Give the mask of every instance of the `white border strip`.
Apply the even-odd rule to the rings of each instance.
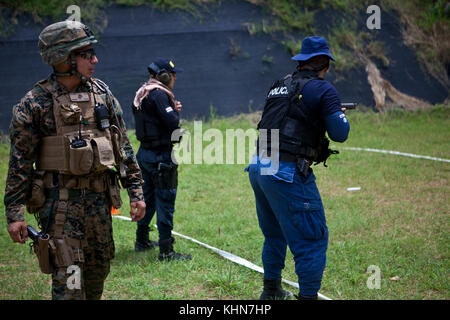
[[[388,150],[383,150],[368,148],[348,147],[342,147],[341,149],[345,150],[360,151],[376,152],[379,153],[390,154],[403,156],[415,158],[420,158],[430,160],[446,162],[450,162],[450,159],[446,159],[427,156],[401,152]],[[335,147],[337,146],[332,146]]]
[[[211,246],[207,244],[201,242],[193,238],[178,233],[174,231],[171,233],[178,236],[191,241],[209,249],[217,253],[226,259],[261,273],[264,273],[264,269],[256,265],[245,259],[230,253]],[[283,282],[297,288],[298,290],[299,286],[298,283],[282,279],[282,283]],[[113,217],[118,218],[124,220],[131,221],[131,218],[123,216],[117,215],[113,215]],[[318,294],[318,298],[321,300],[333,300],[319,293]],[[153,226],[157,227],[156,225]]]

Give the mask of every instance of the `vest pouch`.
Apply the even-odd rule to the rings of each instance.
[[[135,130],[136,138],[140,141],[142,141],[145,137],[145,121],[144,114],[142,110],[132,106],[133,113],[135,120]]]
[[[42,138],[40,146],[39,155],[37,166],[38,170],[49,171],[58,171],[66,173],[69,173],[69,150],[70,142],[68,137],[64,136],[47,136]]]
[[[81,113],[81,109],[78,105],[74,104],[69,104],[71,105],[62,105],[60,106],[60,110],[61,116],[64,122],[64,124],[69,125],[74,125],[79,123],[80,121]]]
[[[287,116],[284,121],[283,125],[280,129],[280,134],[290,138],[298,138],[299,136],[299,131],[298,129],[299,125],[299,121],[296,119]]]
[[[33,172],[31,196],[26,202],[26,207],[28,212],[33,214],[38,212],[42,208],[44,204],[46,199],[44,191],[44,177],[45,171],[35,171]]]
[[[91,144],[86,140],[85,146],[76,147],[72,143],[69,147],[69,162],[70,172],[74,175],[84,175],[90,173],[93,165],[94,157],[93,150]]]
[[[114,153],[111,141],[104,137],[95,137],[97,138],[92,138],[91,143],[93,151],[94,162],[93,163],[93,170],[96,172],[101,172],[114,167],[115,162]]]

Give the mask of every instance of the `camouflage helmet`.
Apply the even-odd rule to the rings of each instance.
[[[40,33],[38,45],[42,59],[45,63],[51,66],[55,65],[66,60],[72,50],[84,47],[97,42],[92,32],[83,23],[75,21],[62,21],[49,25]]]

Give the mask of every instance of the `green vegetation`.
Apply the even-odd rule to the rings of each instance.
[[[341,153],[329,159],[327,169],[321,165],[314,167],[325,208],[330,235],[327,263],[321,293],[334,299],[450,299],[449,272],[449,186],[450,170],[449,163],[367,152],[347,151],[342,147],[361,147],[394,150],[449,159],[450,123],[450,107],[438,106],[425,112],[409,112],[398,110],[381,113],[355,111],[347,112],[352,127],[349,140],[343,144],[333,144]],[[105,287],[103,299],[256,299],[262,290],[262,275],[246,268],[232,263],[209,250],[187,240],[176,237],[176,250],[194,255],[192,261],[161,263],[157,260],[158,252],[134,253],[135,223],[113,218],[116,253]],[[182,164],[179,171],[179,190],[177,198],[175,218],[175,231],[242,257],[261,266],[261,251],[263,240],[256,218],[254,197],[245,170],[246,164],[224,165],[194,165]],[[5,218],[0,221],[0,299],[50,299],[50,277],[39,273],[37,260],[26,245],[12,244],[6,229]],[[224,134],[226,129],[244,129],[255,128],[260,114],[247,114],[225,119],[216,115],[203,124],[203,131],[214,127]],[[366,285],[369,275],[366,271],[371,264],[381,269],[381,288],[370,290]],[[9,152],[7,143],[0,145],[0,176],[6,177]],[[283,277],[296,282],[292,257],[289,250]],[[124,206],[120,210],[122,215],[129,216],[126,191],[122,191]],[[5,191],[5,177],[0,180],[0,199]],[[193,122],[184,122],[183,127],[193,133]],[[36,225],[33,217],[27,214],[28,224]],[[347,192],[348,187],[361,187],[360,191]],[[134,135],[130,133],[135,149],[139,146]],[[151,237],[154,241],[158,234],[152,231]],[[0,212],[4,212],[3,202],[0,202]],[[212,142],[203,142],[204,147]]]
[[[65,19],[69,16],[66,12],[67,7],[71,5],[78,5],[81,9],[81,20],[86,23],[96,32],[102,31],[106,27],[107,21],[103,9],[109,5],[114,3],[129,6],[152,5],[163,10],[171,10],[178,9],[186,11],[197,17],[200,17],[198,6],[218,1],[214,0],[88,0],[25,0],[21,1],[11,0],[0,0],[0,36],[4,36],[13,32],[18,23],[18,17],[25,14],[31,15],[35,22],[41,23],[44,27],[46,19],[50,19],[54,21]]]
[[[284,32],[290,34],[284,42],[288,50],[293,54],[298,52],[301,46],[301,39],[297,38],[298,33],[303,35],[314,34],[324,36],[329,42],[337,61],[335,66],[338,71],[350,69],[362,63],[361,59],[355,59],[355,50],[357,58],[361,58],[363,53],[367,53],[364,58],[374,58],[380,60],[383,66],[389,65],[385,50],[380,43],[374,45],[376,31],[365,29],[365,21],[360,21],[368,6],[372,4],[372,1],[350,0],[288,0],[284,1],[270,0],[247,0],[263,7],[276,18],[271,22],[264,21],[259,25],[249,24],[249,33],[261,32],[268,33]],[[403,24],[405,29],[403,36],[407,44],[412,46],[416,49],[419,60],[435,78],[439,80],[445,87],[450,88],[447,70],[450,60],[450,41],[448,35],[450,31],[450,4],[444,0],[414,0],[410,1],[394,0],[382,1],[382,10],[398,16]],[[336,10],[335,15],[328,25],[327,30],[318,29],[316,25],[316,15],[330,8]]]
[[[30,0],[19,1],[11,0],[0,0],[0,35],[7,35],[13,32],[19,23],[18,18],[22,15],[31,15],[34,21],[43,25],[46,25],[47,20],[50,19],[54,21],[65,19],[69,16],[66,12],[67,8],[71,5],[79,5],[82,9],[82,21],[88,21],[95,26],[93,30],[102,30],[106,25],[106,19],[102,10],[102,8],[106,2],[105,0],[82,1],[83,0],[50,0],[46,1]]]
[[[415,0],[409,1],[393,0],[389,0],[384,3],[386,7],[395,10],[404,26],[403,36],[407,44],[415,48],[419,60],[431,74],[438,80],[448,89],[450,89],[450,81],[448,75],[448,67],[450,64],[450,39],[448,36],[450,33],[450,2],[441,0]]]

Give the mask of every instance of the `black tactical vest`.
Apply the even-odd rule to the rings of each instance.
[[[323,159],[324,153],[328,152],[328,146],[329,142],[325,135],[325,124],[319,110],[312,110],[305,105],[302,99],[302,92],[305,85],[311,80],[318,79],[317,72],[306,70],[298,72],[297,71],[274,83],[269,91],[266,101],[261,120],[258,124],[258,130],[267,129],[267,148],[270,152],[271,148],[271,144],[270,140],[271,136],[270,130],[275,129],[279,129],[279,147],[280,155],[284,153],[297,157],[301,157],[316,162],[320,162],[325,161],[328,155]]]
[[[137,108],[132,105],[133,114],[135,119],[136,135],[137,140],[141,141],[141,146],[148,149],[171,150],[173,144],[171,140],[172,132],[165,126],[163,122],[156,114],[146,111],[144,106],[140,108]],[[146,97],[142,102],[142,104],[149,103],[146,100],[150,97]],[[150,91],[149,95],[153,94]]]

